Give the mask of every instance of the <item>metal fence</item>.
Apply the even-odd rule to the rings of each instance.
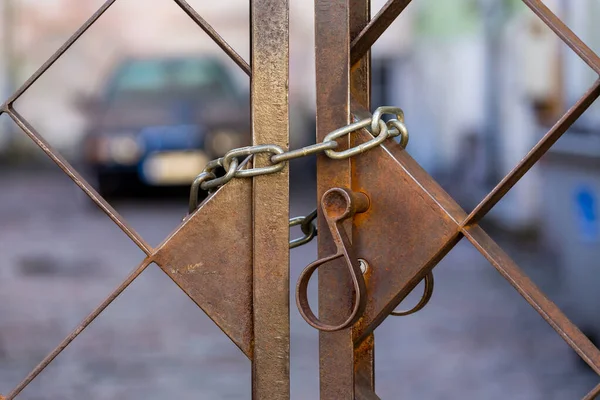
[[[380,115],[370,116],[370,47],[408,5],[411,0],[390,0],[371,20],[369,0],[316,0],[317,142],[332,142],[330,133],[357,120],[369,122],[351,130],[352,135],[339,136],[329,150],[362,149],[348,159],[322,155],[318,158],[319,237],[319,260],[306,268],[297,286],[298,305],[304,318],[319,330],[321,399],[377,399],[375,392],[373,332],[388,316],[416,312],[426,304],[433,289],[433,268],[463,237],[470,241],[596,373],[600,374],[600,351],[582,334],[478,224],[484,217],[600,95],[600,80],[589,90],[471,213],[467,213],[404,151],[404,144],[386,138],[368,151],[364,145],[387,126],[379,127]],[[247,179],[234,179],[214,192],[160,245],[153,249],[14,108],[12,104],[46,72],[116,0],[109,0],[29,79],[0,108],[116,223],[147,256],[133,272],[4,399],[13,400],[152,263],[156,263],[232,340],[252,362],[252,392],[255,399],[286,399],[290,398],[289,371],[290,323],[289,286],[288,167],[271,174]],[[287,0],[251,0],[251,63],[245,62],[185,0],[174,0],[251,78],[253,145],[269,144],[286,150],[289,136],[288,115],[289,8]],[[539,0],[523,0],[558,36],[596,72],[600,74],[600,58]],[[310,276],[319,270],[319,318],[309,309],[306,291]],[[423,299],[412,311],[393,311],[423,279],[426,283]],[[272,165],[274,158],[261,151],[235,171]],[[600,384],[584,398],[593,399],[600,394]],[[402,247],[388,239],[402,237]]]

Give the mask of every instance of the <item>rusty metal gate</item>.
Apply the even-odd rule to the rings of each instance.
[[[600,351],[585,337],[478,224],[484,217],[600,95],[600,80],[596,82],[474,210],[468,214],[404,151],[408,137],[401,110],[385,106],[370,115],[370,47],[408,5],[411,0],[390,0],[371,20],[369,0],[315,0],[316,37],[317,145],[288,152],[288,0],[251,0],[251,63],[245,62],[185,0],[174,0],[251,78],[253,146],[234,150],[208,166],[194,183],[189,217],[160,245],[153,249],[12,106],[15,101],[117,0],[108,0],[54,55],[1,106],[0,113],[6,113],[147,255],[140,265],[15,388],[2,399],[11,400],[18,396],[76,337],[152,263],[156,263],[229,337],[252,362],[252,391],[254,399],[290,399],[289,372],[290,325],[289,320],[289,224],[302,226],[306,237],[293,241],[293,247],[313,238],[317,231],[311,221],[317,214],[288,221],[289,194],[287,160],[318,152],[318,241],[320,259],[306,268],[296,286],[297,306],[307,322],[319,330],[321,399],[376,399],[374,369],[374,331],[389,315],[407,315],[424,307],[433,292],[433,268],[462,238],[469,240],[596,373],[600,374]],[[556,34],[596,72],[600,74],[600,58],[539,0],[523,0]],[[426,291],[418,305],[408,312],[393,311],[423,279]],[[319,269],[318,318],[309,306],[307,291],[309,279]],[[210,196],[197,208],[197,190],[208,189]],[[600,393],[600,384],[584,398],[594,400]],[[218,165],[228,171],[220,178],[212,173]],[[396,118],[383,123],[382,114],[393,114]],[[394,237],[402,237],[402,247],[395,244]],[[400,143],[390,138],[400,136]]]

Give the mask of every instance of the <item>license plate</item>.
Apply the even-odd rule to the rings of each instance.
[[[195,151],[193,152],[162,152],[153,154],[148,156],[143,165],[143,174],[147,183],[154,185],[185,185],[190,184],[193,180],[203,169],[209,161],[205,153],[201,151]]]

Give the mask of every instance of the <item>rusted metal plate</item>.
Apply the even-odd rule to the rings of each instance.
[[[156,251],[154,261],[231,339],[248,357],[252,357],[252,189],[251,180],[240,179],[232,181],[220,189],[200,206]]]
[[[290,398],[289,355],[290,350],[289,253],[289,170],[287,166],[282,171],[266,176],[256,176],[253,181],[253,277],[254,356],[252,366],[253,400],[284,400]],[[289,139],[288,73],[289,53],[289,0],[251,0],[252,50],[252,76],[251,80],[253,144],[275,144],[287,150]],[[257,156],[255,162],[259,168],[270,163],[267,156]]]
[[[353,182],[354,190],[360,190],[370,197],[370,208],[365,213],[357,214],[354,219],[355,230],[360,232],[354,239],[353,246],[358,257],[365,259],[369,264],[367,275],[369,295],[364,318],[359,325],[360,333],[356,338],[359,343],[376,328],[460,239],[460,222],[467,216],[450,197],[410,156],[399,144],[390,139],[385,144],[354,158],[355,172]],[[368,141],[373,137],[367,130],[361,130],[356,136],[359,142]]]

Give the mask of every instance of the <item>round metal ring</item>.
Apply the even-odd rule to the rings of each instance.
[[[290,249],[298,247],[310,242],[316,235],[316,226],[312,223],[308,223],[308,231],[304,231],[304,227],[306,219],[306,217],[299,216],[301,217],[296,217],[289,220],[289,226],[291,227],[295,226],[302,225],[302,230],[305,236],[291,240],[290,239],[289,245]]]
[[[203,190],[208,190],[216,188],[223,185],[227,183],[234,178],[235,175],[238,168],[239,162],[237,158],[232,158],[229,164],[229,168],[224,176],[215,178],[208,181],[203,181],[199,187]]]
[[[314,222],[316,219],[318,214],[317,209],[315,209],[309,214],[305,217],[304,216],[304,220],[301,225],[301,229],[304,234],[307,235],[313,230],[314,230],[314,234],[316,237],[317,233],[317,228]]]

